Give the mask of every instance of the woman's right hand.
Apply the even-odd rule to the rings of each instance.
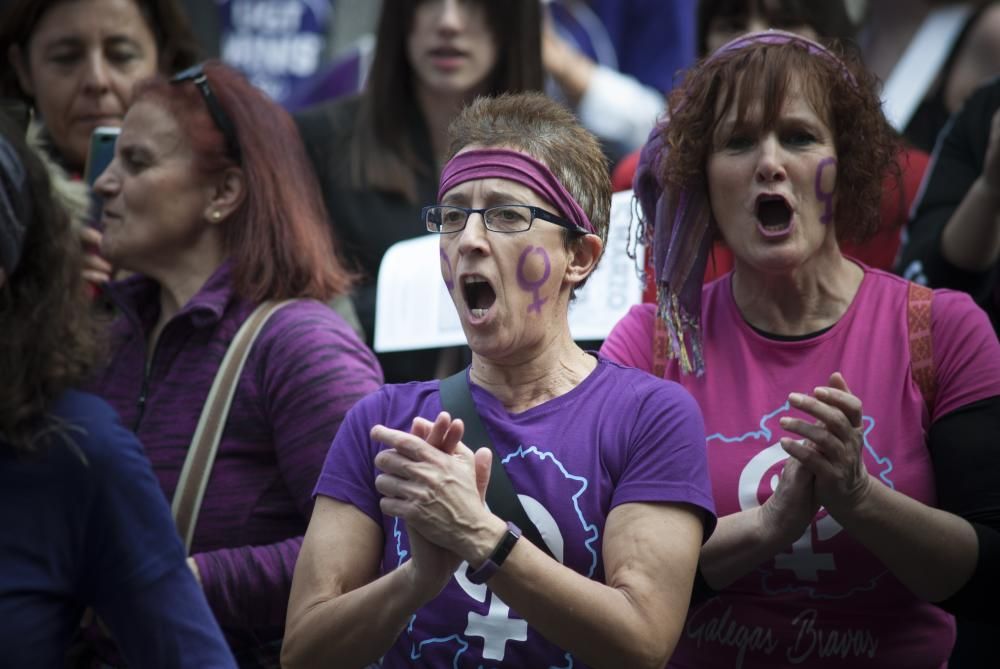
[[[407,526],[407,533],[416,571],[421,579],[429,574],[432,582],[440,582],[442,590],[461,563],[461,559],[452,552],[427,540],[415,528]],[[419,416],[414,418],[409,432],[446,453],[452,453],[463,435],[464,427],[461,421],[456,422],[446,413],[442,412],[433,423]]]
[[[795,541],[808,529],[820,507],[815,492],[815,477],[803,464],[793,457],[789,457],[785,462],[774,492],[761,507],[765,527],[776,534],[786,538],[791,542]]]
[[[87,226],[81,226],[79,235],[81,244],[84,251],[82,276],[85,280],[96,285],[102,285],[110,281],[113,268],[99,253],[102,237],[101,233],[95,229]]]

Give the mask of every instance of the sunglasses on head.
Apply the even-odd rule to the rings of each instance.
[[[240,161],[240,149],[234,126],[210,88],[207,76],[204,70],[204,64],[200,63],[176,74],[170,79],[171,83],[177,84],[191,81],[199,91],[214,122],[223,135],[230,155],[238,162]]]

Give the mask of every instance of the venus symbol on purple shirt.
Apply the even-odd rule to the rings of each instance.
[[[533,293],[534,301],[528,307],[529,312],[541,313],[541,306],[548,299],[540,297],[539,290],[549,278],[551,271],[550,259],[544,248],[529,245],[522,252],[519,258],[517,269],[517,278],[519,286],[524,290]],[[525,271],[525,266],[530,254],[536,254],[540,256],[544,265],[544,269],[540,278],[536,280],[529,279]]]
[[[827,167],[833,166],[835,170],[836,162],[834,157],[827,157],[819,162],[817,166],[815,178],[815,192],[817,199],[824,203],[825,207],[820,219],[821,223],[828,224],[832,221],[833,211],[833,201],[835,178],[835,171],[833,182],[830,186],[829,190],[824,189],[823,178],[823,174]]]
[[[449,292],[453,290],[454,286],[453,268],[450,259],[443,249],[439,249],[439,254],[442,262],[441,271],[444,282]]]

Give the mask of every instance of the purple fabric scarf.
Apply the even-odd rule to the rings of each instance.
[[[677,193],[667,192],[660,180],[663,165],[669,157],[664,139],[669,116],[654,127],[641,152],[633,183],[633,189],[641,210],[640,242],[652,242],[653,264],[657,287],[657,314],[666,330],[666,351],[654,350],[654,357],[678,359],[682,372],[703,375],[705,366],[702,349],[700,328],[702,283],[711,247],[711,209],[706,187],[688,187]],[[794,44],[802,46],[810,55],[827,59],[838,66],[850,82],[856,86],[856,80],[846,65],[832,52],[818,43],[785,31],[769,30],[738,37],[720,48],[704,62],[710,62],[727,53],[760,46]]]
[[[469,150],[454,156],[445,166],[442,172],[438,194],[439,203],[443,198],[444,194],[456,186],[468,181],[491,178],[502,178],[524,185],[553,204],[557,208],[556,212],[586,232],[596,234],[595,228],[578,203],[549,169],[543,163],[524,153],[508,149],[489,148]]]

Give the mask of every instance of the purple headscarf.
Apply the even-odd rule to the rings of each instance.
[[[660,179],[664,162],[670,158],[663,138],[670,121],[668,117],[653,128],[641,152],[633,183],[633,189],[641,210],[642,224],[640,231],[652,245],[653,265],[657,287],[658,338],[654,345],[654,372],[662,376],[667,358],[678,359],[683,373],[695,372],[699,376],[704,373],[705,365],[701,339],[701,297],[703,280],[711,246],[711,210],[707,194],[703,188],[686,188],[677,194],[678,202],[672,202]],[[828,59],[840,67],[851,83],[856,85],[855,79],[846,65],[829,50],[816,42],[785,31],[769,30],[738,37],[720,48],[704,62],[711,62],[723,54],[762,44],[769,45],[798,44],[812,55]],[[651,234],[641,229],[651,227]],[[665,336],[658,334],[663,328]]]

